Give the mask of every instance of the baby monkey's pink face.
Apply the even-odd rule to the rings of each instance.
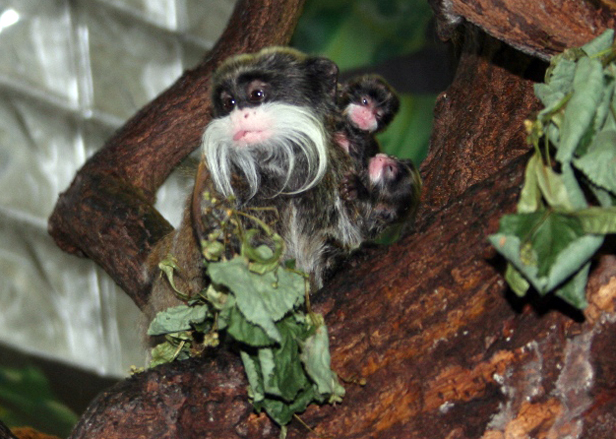
[[[347,108],[347,114],[350,121],[358,128],[365,131],[372,132],[378,128],[378,122],[379,116],[377,107],[372,99],[365,96],[360,99],[358,103],[351,102]]]
[[[380,153],[370,159],[369,166],[369,174],[370,180],[374,183],[383,180],[389,181],[394,179],[400,171],[399,166],[396,160],[382,153]]]

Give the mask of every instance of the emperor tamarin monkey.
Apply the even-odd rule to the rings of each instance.
[[[201,193],[208,192],[219,198],[231,197],[236,208],[249,210],[260,219],[271,224],[287,245],[285,257],[296,260],[296,267],[311,274],[315,286],[320,286],[324,275],[339,255],[347,253],[361,244],[360,225],[352,221],[339,190],[344,175],[352,170],[352,159],[332,139],[336,109],[337,65],[324,58],[307,56],[291,49],[269,48],[258,53],[233,57],[220,66],[212,79],[211,94],[213,119],[204,132],[202,145],[203,157],[192,200],[179,229],[160,243],[152,253],[150,267],[169,253],[176,258],[179,271],[176,281],[177,287],[190,296],[198,293],[206,284],[198,236],[208,233],[216,222],[202,214],[212,207]],[[178,303],[166,280],[157,276],[154,267],[150,273],[155,278],[149,310],[145,313],[152,317],[157,311]]]
[[[296,267],[310,274],[313,286],[320,287],[324,277],[340,258],[359,246],[364,239],[387,222],[388,216],[375,216],[368,205],[375,197],[366,197],[358,182],[354,186],[362,193],[354,198],[346,192],[342,197],[340,191],[351,174],[357,175],[359,183],[364,175],[358,171],[353,157],[332,139],[340,113],[336,101],[338,68],[334,63],[324,58],[307,56],[291,49],[269,48],[258,53],[235,56],[224,62],[212,77],[211,95],[213,119],[205,129],[202,145],[203,155],[193,194],[180,227],[156,246],[149,260],[150,274],[154,280],[151,299],[146,314],[151,318],[158,311],[179,303],[168,282],[157,275],[156,263],[168,255],[173,256],[179,269],[175,279],[176,287],[190,297],[199,293],[207,283],[203,270],[200,239],[210,233],[225,213],[224,205],[245,211],[272,226],[285,242],[285,258],[296,260]],[[205,196],[204,192],[225,201],[221,207]],[[388,182],[388,189],[396,186],[390,179],[376,179]],[[247,216],[243,218],[248,229],[253,225]]]

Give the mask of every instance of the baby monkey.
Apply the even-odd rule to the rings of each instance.
[[[339,131],[336,137],[339,145],[356,160],[364,165],[368,164],[367,159],[377,154],[381,150],[373,134],[383,131],[391,122],[399,110],[399,99],[391,86],[382,77],[375,75],[361,75],[339,86],[337,102],[342,119],[339,123]]]
[[[361,225],[363,240],[373,240],[391,226],[400,226],[412,217],[418,205],[421,180],[416,169],[410,160],[401,160],[381,153],[378,141],[374,138],[374,134],[383,130],[389,125],[399,110],[399,100],[393,88],[381,77],[374,75],[363,75],[352,79],[339,87],[338,105],[342,118],[341,127],[336,138],[340,146],[350,155],[354,162],[353,171],[347,173],[341,185],[340,193],[348,208],[354,215],[356,221]]]
[[[401,160],[379,152],[369,160],[367,168],[346,175],[341,185],[340,192],[342,199],[346,201],[350,209],[355,211],[357,220],[361,227],[364,240],[373,240],[386,230],[396,226],[401,227],[413,217],[417,207],[420,195],[421,179],[417,170],[410,160]]]

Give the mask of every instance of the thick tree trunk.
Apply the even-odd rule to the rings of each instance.
[[[582,314],[553,299],[517,299],[510,294],[503,279],[504,264],[487,243],[486,236],[497,230],[499,217],[514,209],[529,152],[522,123],[539,108],[532,89],[534,80],[541,79],[545,64],[487,35],[481,28],[529,53],[547,56],[565,47],[586,42],[611,23],[612,17],[595,2],[542,1],[520,9],[514,0],[452,1],[446,11],[434,4],[442,32],[454,32],[446,28],[463,16],[474,22],[458,40],[462,51],[454,83],[438,98],[430,152],[421,169],[425,184],[415,232],[392,247],[364,249],[313,299],[317,311],[324,314],[330,332],[333,367],[346,381],[347,394],[340,406],[310,406],[301,419],[323,437],[350,438],[565,438],[612,438],[616,429],[616,354],[613,347],[616,343],[616,257],[605,255],[596,261],[587,291],[589,306]],[[246,381],[238,356],[219,348],[203,358],[161,366],[122,382],[95,400],[73,433],[72,438],[110,438],[151,437],[180,438],[275,438],[278,430],[266,416],[253,414],[246,393]],[[540,38],[553,25],[532,12],[538,3],[554,14],[549,20],[575,20],[583,30],[572,36],[566,26],[555,26],[549,40]],[[289,438],[306,438],[312,434],[296,420],[289,426]],[[140,127],[128,126],[125,131],[137,139]],[[517,23],[510,31],[498,26],[500,22]],[[152,130],[162,129],[152,119]]]

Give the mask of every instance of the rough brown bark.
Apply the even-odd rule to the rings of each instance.
[[[344,270],[313,298],[316,309],[324,314],[329,327],[334,369],[348,381],[347,394],[341,406],[311,406],[301,418],[325,438],[454,438],[458,439],[553,438],[612,438],[616,429],[616,357],[613,347],[616,343],[616,257],[607,255],[597,259],[587,291],[590,306],[582,314],[552,299],[517,299],[509,294],[502,276],[503,263],[487,243],[486,236],[497,230],[499,217],[514,208],[528,154],[522,121],[539,108],[532,91],[533,79],[541,76],[543,65],[469,25],[465,35],[460,38],[461,56],[454,83],[438,99],[429,155],[421,168],[425,183],[415,234],[388,248],[369,248],[349,261]],[[77,438],[163,437],[168,438],[276,438],[277,429],[266,416],[253,414],[247,399],[244,374],[236,354],[221,349],[209,352],[206,358],[161,366],[119,384],[95,400],[71,436]],[[543,47],[530,14],[522,24],[528,47]],[[289,427],[289,438],[316,437],[295,420]],[[600,23],[586,22],[589,34],[598,34],[611,18]],[[507,0],[471,2],[486,8],[512,4]],[[566,47],[579,44],[579,34],[571,40],[565,32],[557,39]],[[516,32],[494,35],[517,46]],[[491,30],[493,15],[484,14],[481,28]],[[553,14],[568,13],[569,2]],[[453,0],[449,6],[472,4]],[[582,7],[591,8],[593,4],[581,2]]]
[[[616,4],[613,0],[544,0],[540,1],[522,0],[429,0],[436,12],[439,22],[439,29],[442,35],[449,37],[460,22],[467,21],[478,26],[491,35],[526,53],[546,60],[568,47],[580,46],[602,33],[605,29],[614,27]]]

